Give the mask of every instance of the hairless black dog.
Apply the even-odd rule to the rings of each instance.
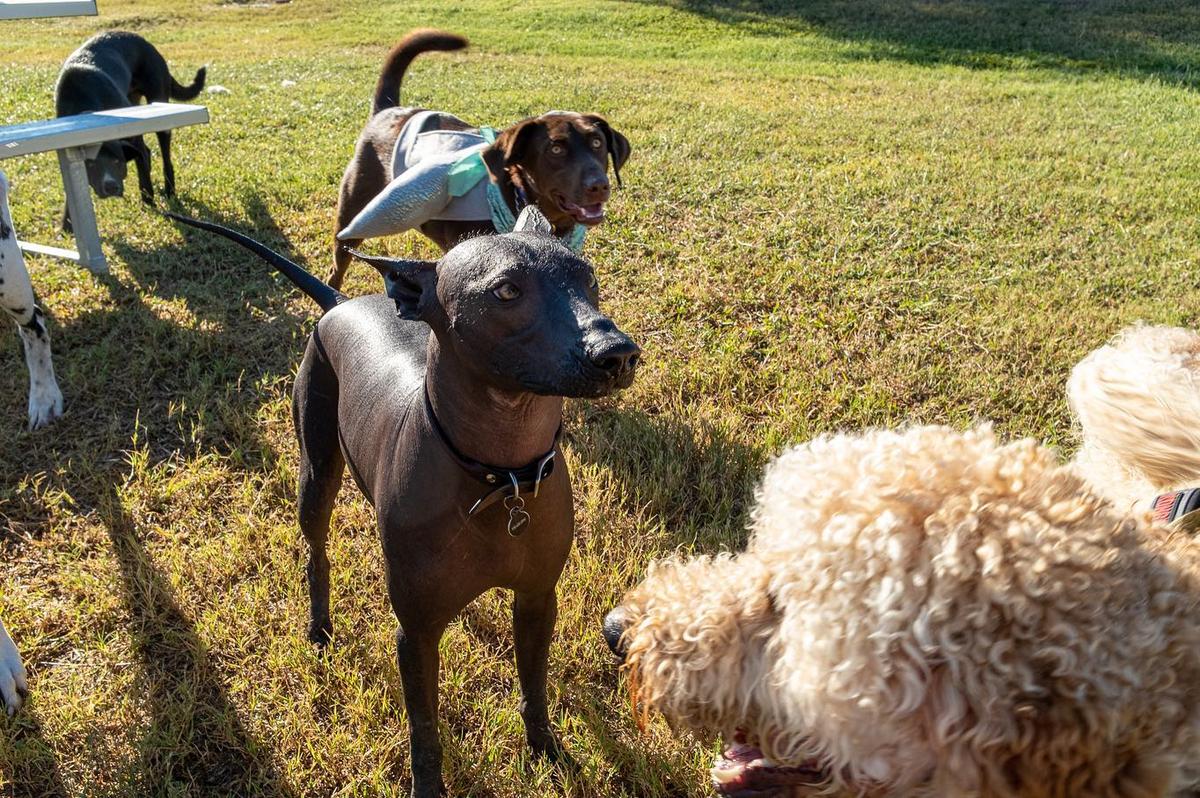
[[[388,294],[349,299],[277,253],[229,229],[169,214],[174,219],[230,237],[268,260],[326,310],[309,341],[294,388],[294,421],[300,444],[299,523],[309,545],[310,639],[321,646],[331,639],[327,529],[345,465],[376,509],[392,606],[399,621],[398,659],[409,717],[414,797],[436,796],[443,790],[437,717],[438,644],[445,628],[471,600],[492,587],[512,589],[516,656],[527,741],[535,752],[556,758],[562,751],[549,723],[546,690],[548,652],[557,613],[555,588],[573,540],[573,505],[569,477],[559,449],[563,397],[598,397],[631,384],[640,349],[598,309],[598,287],[593,268],[557,241],[548,222],[532,206],[523,213],[513,234],[466,239],[434,263],[361,257],[383,273]]]

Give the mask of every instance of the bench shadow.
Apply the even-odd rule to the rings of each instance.
[[[128,636],[139,672],[135,680],[144,699],[146,718],[134,745],[135,761],[114,764],[116,779],[142,795],[205,794],[288,796],[295,794],[272,764],[271,749],[247,730],[223,684],[223,675],[145,544],[144,531],[125,507],[118,489],[128,471],[128,452],[134,439],[151,467],[184,456],[211,454],[230,457],[246,471],[270,471],[281,454],[261,435],[257,409],[277,396],[278,382],[290,376],[308,316],[291,310],[288,292],[254,256],[240,251],[237,260],[217,249],[229,242],[193,240],[189,229],[182,244],[143,252],[127,242],[112,243],[138,284],[138,290],[111,276],[96,276],[110,296],[101,307],[52,324],[57,372],[67,398],[67,414],[53,425],[34,434],[0,430],[0,473],[18,475],[0,486],[0,519],[16,525],[15,538],[44,536],[63,502],[76,515],[100,522],[118,569],[123,612],[119,627]],[[0,746],[33,746],[29,784],[17,786],[17,795],[65,795],[55,749],[40,736],[40,726],[21,720],[0,728]],[[286,249],[286,240],[260,202],[253,216]],[[184,318],[153,299],[180,299],[193,318]],[[220,293],[225,285],[238,286],[231,299]]]
[[[856,46],[849,59],[894,60],[920,65],[951,64],[974,68],[1033,66],[1081,74],[1098,72],[1121,73],[1194,89],[1200,87],[1200,7],[1171,0],[1144,0],[1135,4],[1116,0],[1065,0],[1053,4],[1034,0],[748,0],[634,0],[638,2],[658,2],[726,24],[745,26],[767,33],[820,33]]]
[[[114,239],[110,245],[125,263],[127,270],[143,293],[169,300],[181,300],[197,318],[225,323],[231,316],[244,313],[246,303],[286,296],[294,287],[258,256],[219,236],[163,218],[161,222],[173,226],[184,239],[177,245],[140,244],[136,239]],[[260,194],[253,192],[238,196],[243,211],[235,218],[191,197],[174,198],[158,209],[229,226],[284,254],[307,269],[308,265],[304,256],[294,250]]]

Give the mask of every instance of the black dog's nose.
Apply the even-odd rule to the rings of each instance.
[[[102,183],[102,196],[107,197],[113,197],[120,196],[122,189],[121,183],[115,179],[111,178],[105,178]]]
[[[604,344],[596,348],[589,356],[593,365],[607,373],[613,378],[619,378],[631,373],[636,367],[640,357],[640,347],[625,335],[610,337]]]
[[[622,636],[630,623],[629,615],[623,607],[617,607],[606,616],[603,622],[603,635],[612,653],[623,663],[627,654],[627,646]]]

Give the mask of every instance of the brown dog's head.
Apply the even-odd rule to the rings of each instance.
[[[614,177],[620,185],[620,169],[628,159],[631,149],[630,142],[599,115],[566,112],[552,112],[516,123],[500,133],[491,147],[484,151],[483,159],[492,175],[503,184],[507,180],[524,191],[530,203],[536,204],[560,235],[577,223],[591,227],[604,220],[604,203],[610,198],[611,188],[607,173],[608,159],[612,159]]]

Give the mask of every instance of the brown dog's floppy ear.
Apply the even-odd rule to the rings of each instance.
[[[622,181],[620,175],[620,170],[628,159],[631,153],[631,144],[625,136],[613,129],[606,119],[598,115],[591,114],[584,116],[587,120],[597,125],[605,137],[607,148],[612,160],[614,174],[618,187],[622,186]]]
[[[527,154],[528,148],[536,131],[542,127],[542,123],[532,117],[502,130],[493,144],[482,152],[482,158],[489,172],[497,179],[503,176],[507,167],[520,162]]]
[[[386,294],[396,303],[398,317],[414,321],[426,320],[424,313],[435,292],[436,284],[436,261],[397,259],[366,255],[353,249],[346,248],[352,256],[371,265],[379,271],[384,278]]]

